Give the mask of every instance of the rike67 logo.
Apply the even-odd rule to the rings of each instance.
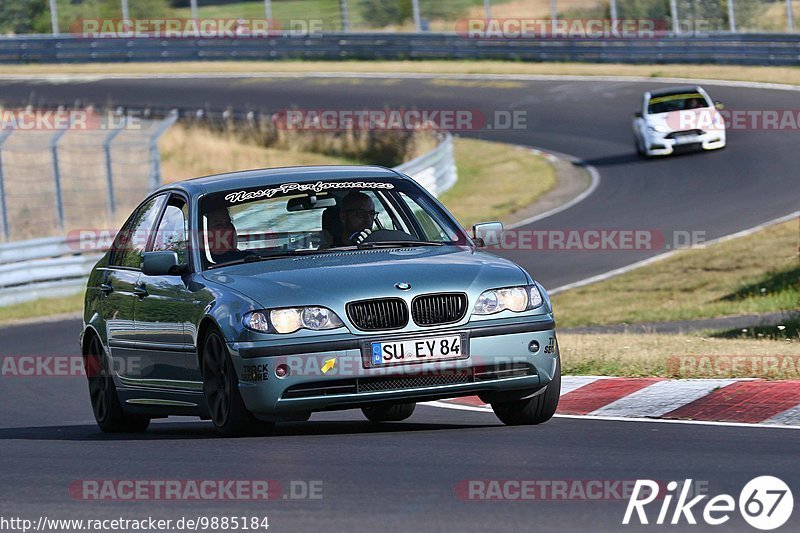
[[[792,492],[786,483],[780,479],[772,476],[760,476],[749,481],[740,492],[737,502],[732,495],[722,494],[712,497],[704,502],[708,495],[691,495],[692,479],[687,479],[681,484],[675,481],[668,482],[665,495],[659,493],[660,484],[652,480],[637,480],[626,509],[622,524],[627,525],[632,523],[649,524],[653,517],[651,512],[658,508],[658,514],[654,524],[663,525],[696,524],[699,516],[706,524],[714,526],[725,524],[737,509],[747,523],[753,527],[762,530],[773,530],[785,524],[791,517],[794,505]],[[649,517],[644,507],[660,499],[660,509],[658,504],[651,507]]]

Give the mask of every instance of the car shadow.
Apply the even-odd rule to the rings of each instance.
[[[110,434],[104,433],[94,424],[7,428],[0,429],[0,440],[67,441],[129,441],[223,439],[209,422],[188,422],[186,423],[154,423],[146,432]],[[377,423],[366,421],[334,421],[322,420],[318,421],[279,423],[272,431],[260,436],[246,438],[275,438],[301,436],[398,433],[484,428],[503,424],[498,422],[485,424],[397,422],[389,423]]]
[[[689,158],[707,153],[701,150],[689,150],[687,151],[674,153],[668,156],[656,156],[649,159],[639,155],[634,151],[594,158],[586,159],[582,161],[583,164],[598,167],[602,167],[615,166],[636,163],[650,163],[661,160],[671,160],[677,158]]]

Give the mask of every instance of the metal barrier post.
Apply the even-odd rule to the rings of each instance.
[[[491,19],[491,0],[484,0],[484,5],[485,17],[487,20]]]
[[[51,19],[51,29],[53,35],[57,35],[61,32],[59,30],[58,18],[57,5],[56,0],[49,0],[49,4]]]
[[[103,149],[106,172],[108,203],[109,213],[113,219],[116,210],[112,163],[111,152],[111,144],[118,134],[123,131],[127,121],[127,117],[123,116],[121,123],[110,131],[103,141]]]
[[[555,22],[558,19],[558,15],[557,0],[550,0],[550,7],[551,21]]]
[[[265,10],[265,16],[267,20],[269,25],[269,29],[272,29],[272,11],[271,0],[264,0]]]
[[[678,35],[680,32],[679,20],[678,18],[677,1],[675,0],[670,0],[670,16],[672,20],[672,30],[675,35]]]
[[[728,16],[729,26],[729,31],[734,34],[736,31],[735,17],[734,0],[728,0],[727,3]]]
[[[412,0],[412,8],[413,18],[415,26],[415,31],[420,34],[421,31],[421,18],[420,13],[419,0]]]
[[[68,131],[72,124],[70,120],[69,126],[60,130],[53,134],[50,141],[51,156],[53,172],[55,197],[56,203],[56,211],[59,227],[63,232],[65,222],[61,182],[59,159],[58,158],[58,143],[62,136]]]
[[[0,212],[2,221],[3,233],[6,242],[9,238],[10,232],[8,221],[8,217],[4,184],[4,179],[2,157],[2,146],[3,144],[13,132],[13,130],[9,129],[4,131],[0,132]]]
[[[786,0],[786,4],[787,26],[787,32],[794,32],[793,11],[792,0]]]
[[[342,29],[343,32],[349,32],[350,23],[349,22],[349,15],[348,11],[347,0],[340,0],[340,9]]]
[[[614,20],[618,19],[618,13],[617,0],[610,0],[610,17],[613,21]]]
[[[158,188],[161,184],[160,155],[158,148],[158,140],[164,134],[168,128],[172,126],[178,118],[177,110],[173,110],[168,117],[163,120],[157,127],[150,137],[149,144],[151,171],[149,181],[149,190],[152,191]]]

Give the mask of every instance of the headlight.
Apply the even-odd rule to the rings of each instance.
[[[306,329],[318,331],[323,330],[335,329],[343,326],[341,319],[332,311],[324,307],[304,307],[300,308],[286,308],[252,312],[245,315],[243,320],[244,325],[250,329],[267,333],[271,332],[285,334],[292,333],[300,329]]]
[[[515,312],[521,312],[539,307],[543,303],[543,299],[536,285],[516,287],[498,289],[494,289],[485,291],[479,296],[473,309],[473,314],[480,315],[488,315],[498,313],[505,310],[509,310]]]

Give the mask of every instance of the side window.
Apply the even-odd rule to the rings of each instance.
[[[436,221],[415,201],[404,193],[400,193],[401,197],[413,214],[417,222],[424,233],[424,239],[435,242],[443,242],[456,240],[456,236],[450,236],[437,221]]]
[[[177,253],[180,264],[188,264],[188,207],[184,199],[178,196],[172,196],[169,201],[157,230],[153,244],[152,251],[173,251]]]
[[[153,198],[141,206],[129,220],[116,237],[113,247],[113,253],[110,265],[140,269],[143,255],[157,217],[165,199],[165,194]]]

